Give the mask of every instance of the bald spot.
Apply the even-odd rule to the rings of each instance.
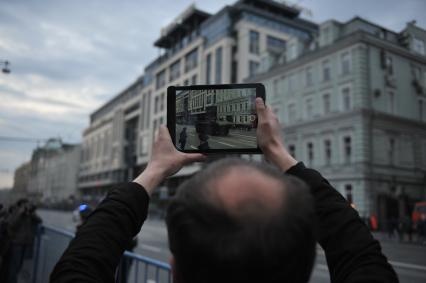
[[[210,183],[209,187],[212,193],[229,213],[233,216],[251,216],[255,217],[271,215],[281,207],[283,202],[283,184],[282,182],[255,169],[247,166],[234,166],[218,180]]]

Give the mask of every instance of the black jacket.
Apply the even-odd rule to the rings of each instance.
[[[51,282],[114,282],[114,273],[128,242],[139,232],[144,221],[146,219],[149,197],[144,188],[135,183],[129,183],[110,192],[107,198],[100,204],[77,234],[55,267],[50,278]],[[303,163],[299,163],[289,169],[287,173],[298,177],[308,183],[315,200],[316,210],[319,221],[319,243],[324,248],[332,282],[366,282],[370,283],[379,282],[398,282],[396,274],[381,251],[379,242],[374,240],[368,229],[351,206],[317,171],[306,168]]]

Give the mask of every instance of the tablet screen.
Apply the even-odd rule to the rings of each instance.
[[[180,150],[191,151],[222,150],[257,149],[256,132],[257,123],[255,106],[256,88],[206,89],[180,89],[176,89],[175,136],[176,147]]]

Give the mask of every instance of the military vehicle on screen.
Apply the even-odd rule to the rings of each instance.
[[[217,106],[208,106],[205,113],[197,115],[197,119],[195,121],[195,128],[197,133],[202,134],[217,136],[225,136],[229,134],[229,130],[234,124],[228,121],[217,119]]]
[[[218,136],[225,136],[229,134],[229,131],[233,124],[226,121],[210,120],[198,120],[195,125],[196,131],[197,133],[201,133],[209,135]]]

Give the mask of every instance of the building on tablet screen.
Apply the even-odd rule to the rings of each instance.
[[[93,113],[90,118],[90,125],[83,133],[83,151],[79,177],[79,189],[85,195],[100,195],[119,182],[130,180],[146,166],[156,129],[166,122],[166,88],[171,85],[181,85],[254,82],[263,82],[266,87],[266,99],[285,126],[286,142],[291,153],[310,166],[319,168],[355,206],[362,217],[377,215],[379,219],[408,212],[412,203],[425,197],[424,177],[426,173],[426,50],[426,32],[411,22],[402,31],[396,32],[357,17],[346,22],[328,21],[318,25],[300,17],[300,9],[270,0],[240,0],[212,15],[191,6],[162,30],[154,45],[162,53],[147,66],[138,80]],[[242,129],[252,121],[253,101],[243,95],[207,91],[194,93],[186,92],[177,101],[178,124],[186,137],[184,147],[190,146],[190,134],[196,130],[196,120],[229,124],[229,134],[243,134],[242,140],[250,141],[249,132]],[[196,165],[183,169],[165,183],[171,195],[178,184],[199,169]],[[209,145],[230,144],[222,139],[225,133],[207,139]],[[199,135],[196,146],[206,142],[205,137]]]

